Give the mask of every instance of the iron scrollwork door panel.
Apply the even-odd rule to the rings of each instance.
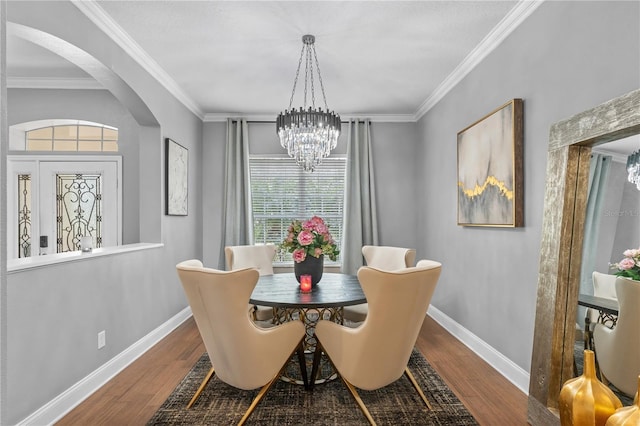
[[[80,250],[80,241],[83,236],[91,236],[93,240],[93,247],[114,246],[120,244],[119,217],[120,198],[118,194],[117,167],[116,162],[48,162],[41,165],[41,212],[40,227],[41,235],[49,235],[50,245],[44,250],[48,253],[56,253]]]

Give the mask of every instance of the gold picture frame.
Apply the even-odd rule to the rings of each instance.
[[[458,195],[457,224],[463,226],[524,227],[523,193],[523,100],[515,98],[511,100],[461,131],[457,135],[457,179]]]

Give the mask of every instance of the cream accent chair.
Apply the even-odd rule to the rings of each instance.
[[[385,246],[374,246],[366,245],[362,247],[362,252],[367,266],[373,267],[381,270],[392,271],[409,267],[414,265],[416,253],[414,249]],[[344,307],[344,319],[354,322],[360,322],[364,321],[368,311],[367,303]]]
[[[638,378],[640,374],[640,282],[620,277],[616,277],[615,288],[619,304],[618,318],[615,327],[611,329],[602,324],[596,324],[594,331],[594,343],[599,366],[603,377],[621,391],[632,397],[637,392]]]
[[[255,325],[246,313],[246,306],[259,277],[257,269],[245,269],[234,271],[221,271],[204,267],[199,260],[188,260],[178,264],[176,268],[197,325],[212,364],[212,367],[189,403],[188,409],[194,404],[215,372],[221,381],[240,389],[249,390],[262,387],[239,423],[243,425],[257,405],[274,383],[278,380],[293,354],[297,351],[304,384],[308,386],[302,342],[305,334],[304,325],[298,320],[270,328],[261,328]]]
[[[358,277],[369,304],[369,311],[362,325],[356,328],[349,328],[327,320],[322,320],[317,323],[315,331],[317,342],[310,382],[311,389],[317,372],[322,350],[326,354],[369,422],[375,424],[374,420],[356,391],[356,387],[366,390],[374,390],[385,386],[399,379],[404,373],[411,382],[426,405],[431,410],[431,406],[407,366],[441,272],[441,264],[433,261],[421,262],[417,266],[389,272],[365,266],[359,269]]]
[[[226,246],[225,250],[226,270],[234,270],[248,268],[256,268],[261,276],[274,274],[273,267],[273,262],[277,249],[275,245],[271,244],[265,245]],[[272,307],[250,305],[250,307],[254,320],[261,321],[273,320],[274,316]]]

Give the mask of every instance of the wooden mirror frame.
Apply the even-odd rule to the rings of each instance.
[[[534,337],[531,366],[528,402],[528,420],[531,425],[548,424],[559,424],[557,403],[562,384],[568,379],[573,377],[573,355],[584,224],[586,209],[590,154],[592,147],[608,142],[640,133],[640,90],[635,90],[551,126],[549,141],[539,270]]]

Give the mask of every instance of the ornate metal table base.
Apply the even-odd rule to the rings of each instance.
[[[316,346],[315,327],[320,319],[329,320],[343,325],[343,307],[328,307],[316,308],[312,307],[296,308],[285,308],[279,307],[274,309],[274,320],[275,324],[282,324],[286,322],[299,320],[303,322],[305,326],[306,333],[303,344],[306,359],[307,371],[307,375],[311,370],[313,356]],[[318,377],[315,378],[315,384],[321,384],[338,377],[331,364],[327,358],[323,356],[321,359]],[[304,384],[300,375],[297,358],[293,358],[282,377],[282,380],[297,384]]]

